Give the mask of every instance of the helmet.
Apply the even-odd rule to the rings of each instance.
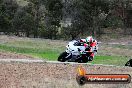
[[[93,41],[93,40],[92,36],[88,36],[86,39],[86,43],[92,43]]]

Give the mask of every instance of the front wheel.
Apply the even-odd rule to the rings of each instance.
[[[125,65],[126,66],[132,67],[132,59],[131,59],[128,61],[127,62]]]
[[[64,62],[68,59],[64,58],[67,56],[67,52],[63,52],[63,54],[62,52],[58,58],[58,61],[63,62]]]
[[[93,57],[91,55],[88,60],[91,61],[93,61]]]

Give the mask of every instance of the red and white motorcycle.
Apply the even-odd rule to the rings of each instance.
[[[87,63],[88,61],[92,61],[95,54],[96,51],[97,53],[97,48],[96,47],[94,48],[89,47],[85,48],[84,44],[78,41],[74,40],[70,42],[69,43],[66,47],[67,49],[66,48],[65,52],[61,53],[58,58],[58,61],[63,62],[67,62],[65,61],[70,62],[74,62],[83,63]]]

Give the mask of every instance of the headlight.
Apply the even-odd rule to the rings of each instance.
[[[67,45],[66,48],[69,48],[69,45]]]

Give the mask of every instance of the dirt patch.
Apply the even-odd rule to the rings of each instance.
[[[27,55],[19,54],[7,52],[0,52],[0,59],[37,59],[39,58],[35,58],[31,56]]]
[[[0,73],[0,88],[131,88],[132,86],[132,82],[129,84],[87,84],[83,86],[79,86],[76,81],[76,79],[77,67],[81,64],[76,64],[60,63],[56,63],[38,62],[34,63],[18,62],[11,62],[13,63],[5,62],[0,62],[0,68],[1,66]],[[107,66],[94,65],[90,65],[86,64],[82,66],[85,68],[86,68],[88,74],[124,74],[128,74],[132,75],[132,68],[126,67]]]
[[[132,36],[131,35],[127,36],[120,36],[116,35],[116,37],[114,37],[111,35],[112,36],[104,35],[100,37],[101,38],[97,40],[100,41],[102,41],[104,43],[109,43],[107,44],[111,43],[115,43],[127,45],[128,44],[132,44]]]

